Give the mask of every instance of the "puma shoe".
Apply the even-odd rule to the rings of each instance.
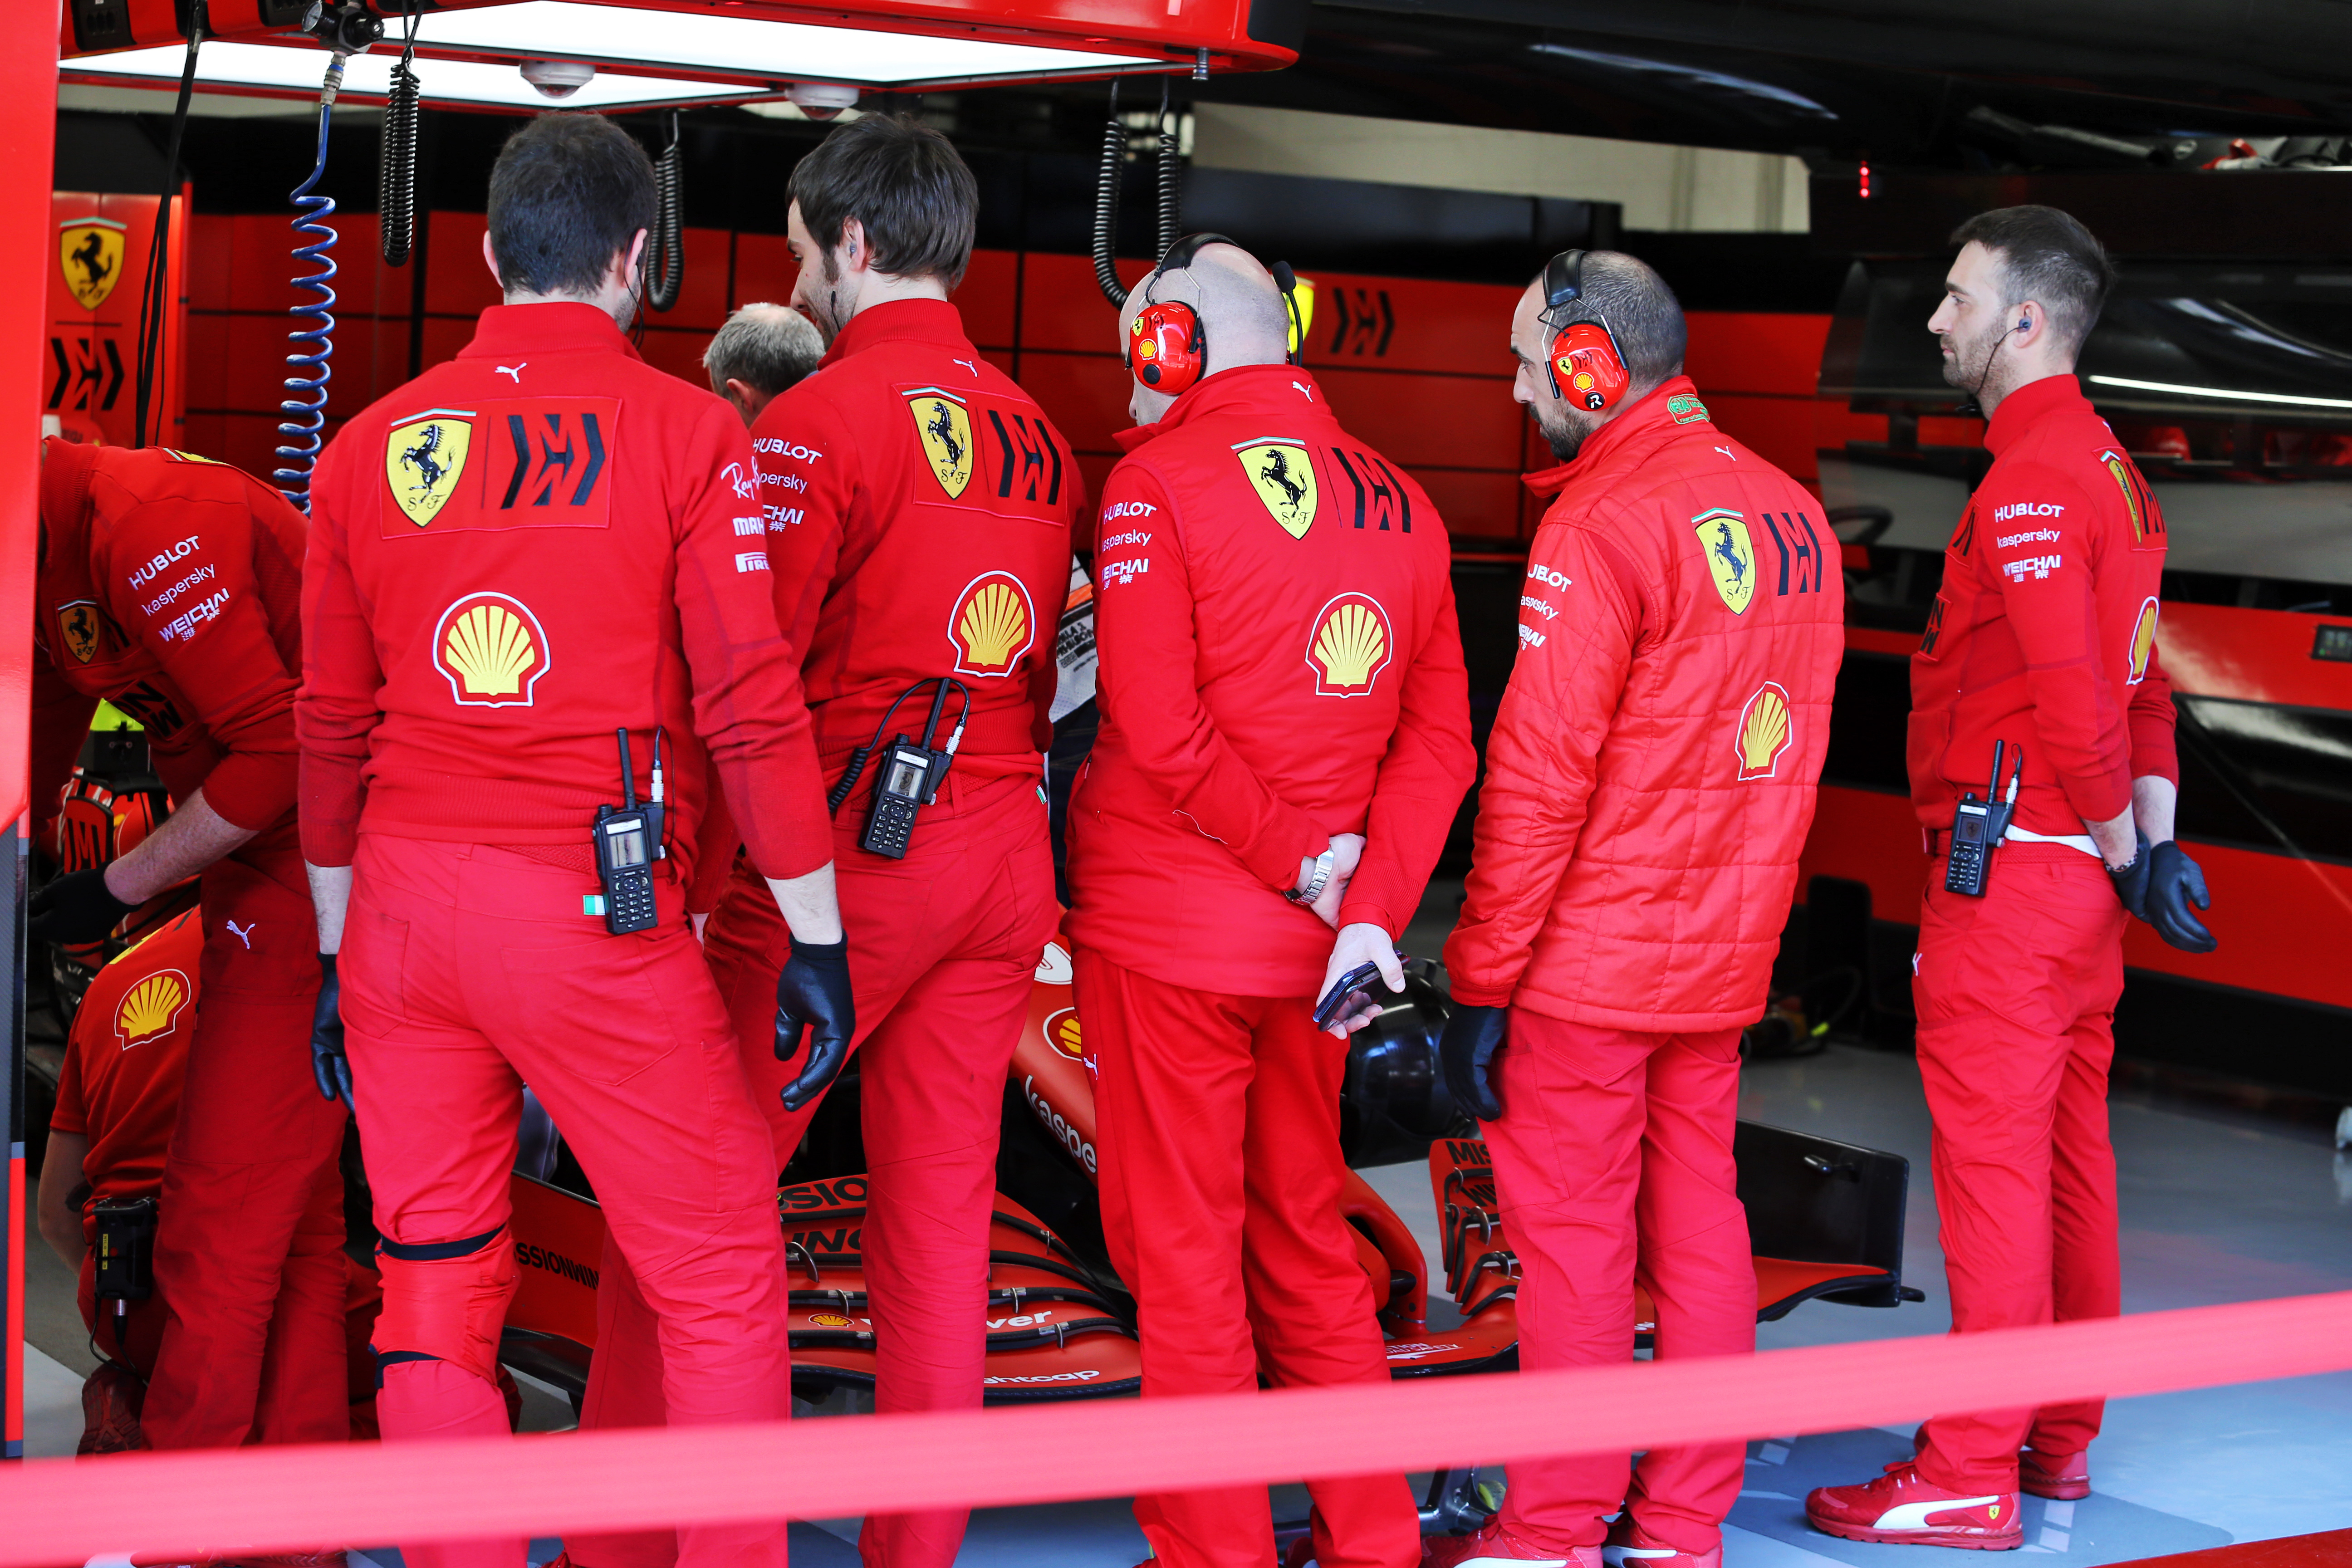
[[[1435,1536],[1425,1541],[1423,1568],[1507,1568],[1511,1565],[1533,1565],[1537,1568],[1602,1568],[1602,1547],[1574,1547],[1565,1555],[1539,1548],[1506,1530],[1497,1519],[1472,1536]]]
[[[2053,1500],[2071,1500],[2087,1498],[2092,1493],[2086,1451],[2072,1455],[2054,1455],[2029,1447],[2021,1450],[2019,1479],[2021,1491]]]
[[[1601,1552],[1605,1568],[1721,1568],[1723,1556],[1720,1545],[1704,1553],[1685,1552],[1646,1533],[1629,1512],[1621,1515],[1612,1525]]]
[[[1946,1490],[1921,1478],[1911,1461],[1886,1466],[1885,1473],[1873,1481],[1854,1486],[1816,1489],[1806,1498],[1806,1515],[1814,1527],[1832,1535],[1862,1542],[1921,1544],[1982,1550],[2011,1550],[2023,1544],[2017,1493],[1968,1495]]]

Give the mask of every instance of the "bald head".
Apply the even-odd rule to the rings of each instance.
[[[1237,245],[1216,243],[1202,247],[1186,267],[1147,276],[1129,295],[1120,317],[1119,343],[1124,353],[1130,324],[1148,302],[1181,302],[1192,306],[1201,319],[1206,351],[1203,376],[1237,366],[1285,363],[1288,352],[1288,314],[1280,290],[1267,268]],[[1137,384],[1138,397],[1130,406],[1141,424],[1157,418],[1173,399]]]

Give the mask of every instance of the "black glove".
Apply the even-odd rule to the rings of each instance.
[[[2147,847],[2144,841],[2140,858],[2147,861],[2143,918],[2155,928],[2165,942],[2181,951],[2200,953],[2213,952],[2219,943],[2209,929],[2189,911],[2191,903],[2200,910],[2210,909],[2210,897],[2201,869],[2172,839]]]
[[[798,1076],[781,1091],[787,1110],[797,1110],[824,1092],[843,1070],[855,1036],[855,1011],[845,939],[827,945],[793,941],[792,954],[778,979],[774,1049],[778,1061],[789,1061],[797,1052],[803,1026],[813,1026],[809,1061]]]
[[[1445,1081],[1456,1106],[1485,1121],[1496,1121],[1502,1114],[1498,1100],[1486,1081],[1490,1060],[1507,1043],[1507,1009],[1500,1006],[1453,1005],[1439,1045]]]
[[[2130,915],[2144,920],[2147,919],[2146,904],[2150,880],[2151,854],[2149,842],[2144,834],[2136,834],[2136,849],[2133,858],[2121,868],[2108,867],[2107,870],[2122,904]]]
[[[73,872],[48,882],[30,896],[28,934],[32,941],[64,945],[77,945],[100,941],[137,906],[117,899],[105,884],[103,868]]]
[[[340,1016],[340,989],[336,953],[320,953],[322,982],[316,999],[310,1045],[315,1082],[323,1099],[341,1101],[349,1109],[353,1109],[352,1075],[345,1047],[345,1030]]]

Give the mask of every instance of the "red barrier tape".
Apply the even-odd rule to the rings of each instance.
[[[1830,1345],[1728,1358],[1268,1394],[933,1415],[410,1445],[322,1447],[31,1462],[0,1479],[0,1568],[28,1568],[133,1552],[149,1561],[233,1547],[245,1552],[476,1537],[1074,1500],[1164,1489],[1385,1471],[1857,1427],[1915,1419],[1924,1413],[2017,1406],[2089,1396],[2144,1394],[2327,1372],[2352,1366],[2352,1291],[1971,1335]]]

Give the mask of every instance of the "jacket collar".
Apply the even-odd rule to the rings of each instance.
[[[1660,444],[1679,426],[1698,424],[1713,428],[1704,405],[1697,398],[1695,385],[1687,376],[1677,374],[1643,396],[1588,438],[1575,458],[1565,464],[1523,476],[1523,481],[1537,496],[1553,496],[1584,475],[1595,471],[1622,449]]]
[[[1240,366],[1214,373],[1181,394],[1156,423],[1113,433],[1121,451],[1129,452],[1192,421],[1223,416],[1247,415],[1295,417],[1309,410],[1326,419],[1332,417],[1311,374],[1301,366],[1285,363]],[[1303,389],[1309,396],[1303,404],[1299,394]]]
[[[641,357],[604,310],[575,300],[488,307],[481,314],[474,338],[459,354],[459,358],[504,358],[525,353],[593,352],[620,353],[631,358]]]
[[[946,300],[914,299],[889,301],[860,311],[842,329],[819,362],[820,370],[846,357],[887,342],[913,342],[971,348],[956,306]]]
[[[2077,408],[2087,411],[2090,407],[2072,373],[2043,377],[2015,390],[2000,400],[1987,426],[1983,445],[1997,457],[2044,419]]]

